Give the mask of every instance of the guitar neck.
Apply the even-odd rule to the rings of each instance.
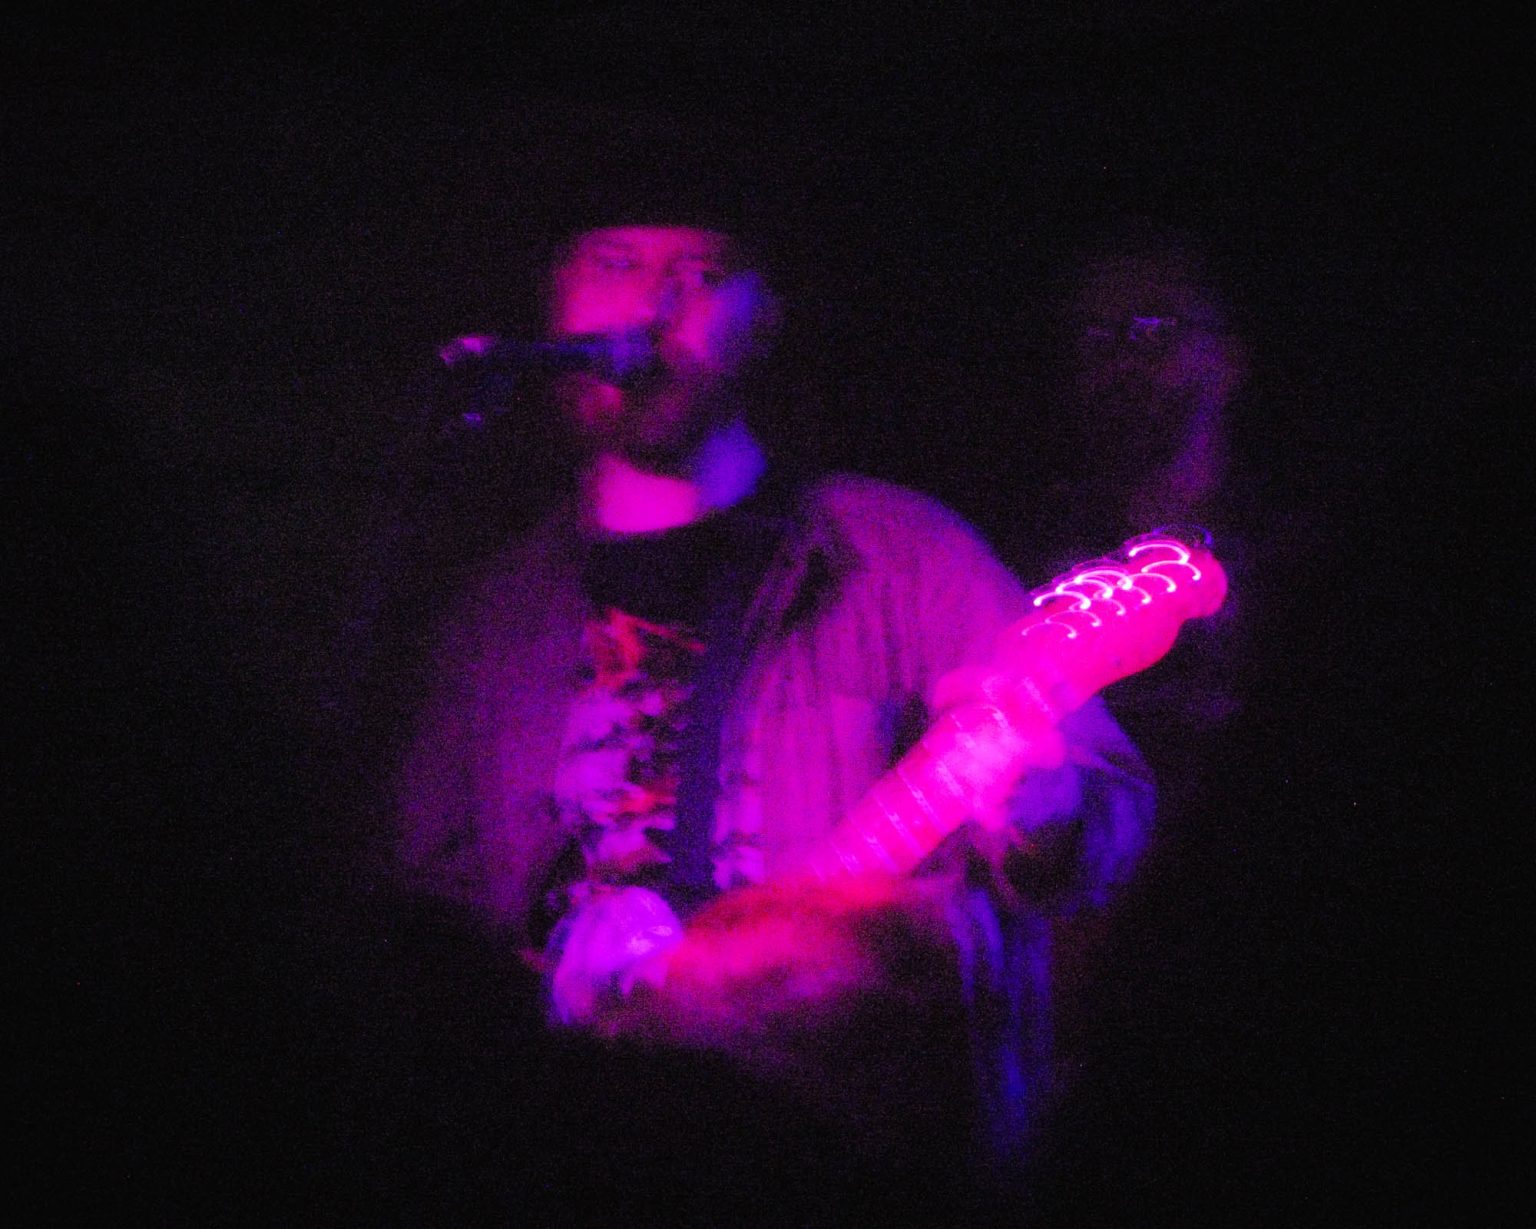
[[[1155,663],[1167,653],[1185,619],[1212,614],[1223,602],[1227,584],[1221,568],[1208,553],[1173,537],[1149,535],[1128,541],[1118,554],[1084,564],[1031,594],[1032,612],[1006,629],[998,641],[985,694],[944,714],[902,759],[804,859],[800,869],[819,878],[910,872],[952,832],[982,812],[1031,768],[1060,762],[1059,721],[1104,687]]]
[[[897,765],[878,780],[842,822],[832,829],[805,860],[802,869],[822,879],[873,874],[903,875],[910,872],[950,834],[983,809],[986,796],[1000,778],[1012,778],[1037,759],[1052,740],[1053,730],[1044,724],[1027,732],[997,706],[974,702],[947,712]]]

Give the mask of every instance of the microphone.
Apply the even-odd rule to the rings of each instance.
[[[646,330],[630,330],[618,333],[585,334],[544,341],[505,339],[493,334],[474,334],[456,338],[439,349],[439,358],[448,368],[473,366],[488,375],[558,374],[581,371],[620,387],[631,387],[660,368],[661,360],[654,340]]]

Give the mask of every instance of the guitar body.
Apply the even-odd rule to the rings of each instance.
[[[801,1029],[821,1031],[853,1010],[850,1005],[878,992],[904,999],[900,966],[928,966],[913,955],[941,953],[948,940],[939,905],[919,883],[887,876],[844,877],[830,882],[803,877],[734,890],[715,899],[692,918],[680,943],[665,953],[665,976],[645,979],[597,1026],[608,1033],[643,1031],[660,1041],[740,1052],[744,1058],[760,1058],[773,1049],[774,1039]]]
[[[975,1117],[965,1001],[952,931],[940,896],[920,881],[868,875],[824,882],[806,877],[734,890],[719,897],[691,918],[683,939],[665,958],[665,977],[638,981],[628,996],[610,998],[591,1026],[601,1036],[622,1045],[718,1055],[771,1091],[784,1111],[835,1127],[840,1147],[865,1163],[885,1163],[922,1140],[921,1157],[965,1139]]]

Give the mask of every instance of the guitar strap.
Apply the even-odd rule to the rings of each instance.
[[[742,505],[722,515],[721,532],[725,537],[707,585],[705,610],[700,631],[705,644],[687,709],[674,829],[657,835],[657,842],[670,856],[663,893],[679,917],[685,919],[716,893],[713,857],[715,813],[720,790],[722,730],[725,718],[752,651],[746,626],[749,609],[782,547],[799,521],[807,481],[797,473],[770,473],[756,493]]]

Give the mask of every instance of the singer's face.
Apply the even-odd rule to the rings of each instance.
[[[758,278],[737,264],[734,244],[725,234],[685,227],[635,226],[593,230],[576,239],[553,274],[550,328],[556,336],[644,331],[652,337],[660,363],[657,373],[624,390],[589,374],[564,377],[559,398],[584,441],[595,449],[619,453],[638,464],[663,470],[681,465],[709,431],[736,413],[732,395],[735,381],[752,349],[769,302]]]

